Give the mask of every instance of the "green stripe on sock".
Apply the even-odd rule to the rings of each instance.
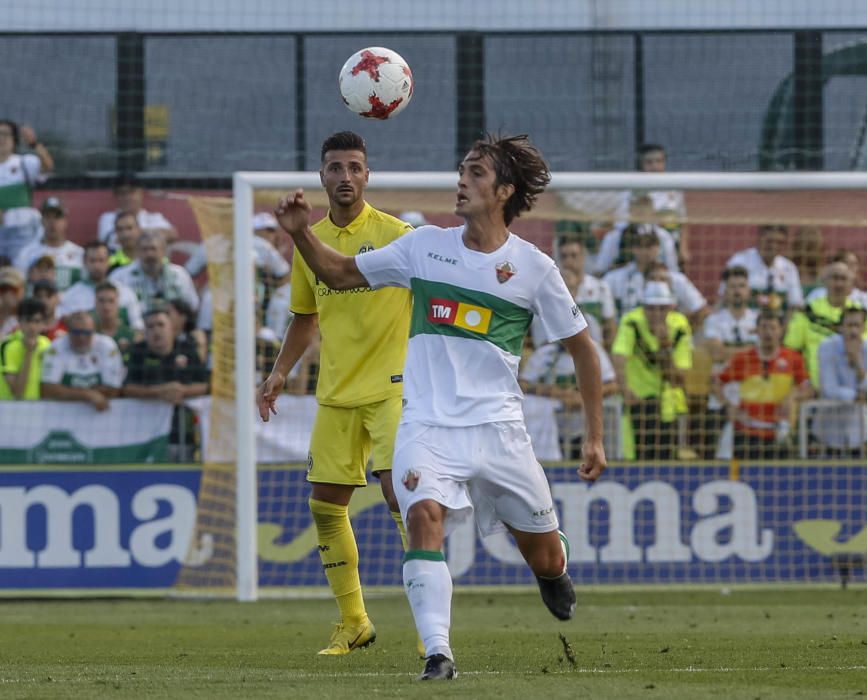
[[[439,551],[423,550],[416,549],[407,551],[404,555],[403,560],[404,563],[414,559],[418,560],[439,561],[445,561],[445,557],[443,553]]]

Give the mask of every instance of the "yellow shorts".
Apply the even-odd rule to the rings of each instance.
[[[373,455],[373,473],[391,470],[395,437],[402,407],[402,398],[398,396],[375,403],[353,408],[319,406],[310,441],[307,480],[311,482],[362,486],[367,485],[366,472],[369,459]]]

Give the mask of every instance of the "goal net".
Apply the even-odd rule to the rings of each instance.
[[[828,263],[839,259],[854,272],[854,300],[865,281],[856,263],[867,255],[867,173],[700,173],[628,174],[559,172],[531,214],[515,220],[511,229],[557,259],[562,270],[577,264],[565,256],[579,250],[584,270],[578,297],[599,347],[614,357],[630,313],[644,304],[647,280],[663,281],[672,294],[687,335],[676,398],[659,399],[653,417],[635,412],[635,397],[643,391],[615,370],[605,402],[605,446],[612,465],[597,484],[581,483],[575,472],[582,428],[581,409],[567,409],[557,398],[570,379],[556,348],[546,348],[529,333],[520,372],[526,395],[525,414],[536,452],[546,467],[563,528],[571,542],[570,570],[578,583],[655,583],[823,582],[862,571],[867,542],[863,404],[824,398],[819,389],[777,410],[771,450],[748,455],[714,392],[712,377],[755,342],[755,327],[736,341],[718,314],[732,305],[720,280],[727,266],[745,267],[747,310],[770,307],[791,327],[802,323],[802,335],[785,342],[805,358],[806,372],[816,372],[816,344],[835,332]],[[190,199],[207,251],[212,318],[213,388],[202,422],[204,467],[193,547],[177,581],[180,591],[234,595],[241,599],[318,591],[325,585],[307,502],[306,449],[316,405],[310,377],[295,382],[278,400],[278,416],[264,426],[254,411],[255,385],[271,369],[275,337],[288,323],[288,306],[279,307],[280,327],[268,336],[269,319],[255,271],[252,216],[272,209],[279,196],[303,186],[319,217],[328,206],[316,173],[237,173],[232,198],[194,197]],[[367,199],[380,210],[444,226],[459,225],[453,210],[455,173],[372,173]],[[363,586],[400,586],[402,549],[398,535],[375,483],[355,493],[349,510],[360,552]],[[457,585],[528,584],[533,579],[512,542],[504,536],[480,540],[471,525],[449,536],[445,553]],[[750,397],[749,391],[787,380],[732,375],[721,391],[742,401],[782,401],[781,395]],[[796,293],[776,263],[759,282],[762,256],[772,244],[800,270]],[[800,298],[823,299],[821,319]],[[648,452],[650,443],[667,449]]]

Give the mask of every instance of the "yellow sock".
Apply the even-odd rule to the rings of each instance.
[[[392,519],[394,520],[400,535],[404,551],[408,551],[408,543],[406,529],[399,511],[390,511]]]
[[[311,498],[309,504],[318,535],[320,557],[330,586],[335,597],[344,623],[351,626],[363,624],[367,617],[361,589],[358,567],[359,557],[356,543],[348,515],[348,507],[316,500]]]

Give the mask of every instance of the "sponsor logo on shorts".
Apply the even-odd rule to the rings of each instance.
[[[427,319],[430,323],[455,326],[481,334],[487,334],[492,316],[492,309],[462,302],[438,298],[430,298],[428,308]]]
[[[417,487],[421,477],[421,473],[417,470],[413,469],[409,469],[404,474],[402,478],[402,482],[405,488],[409,491],[414,491]]]

